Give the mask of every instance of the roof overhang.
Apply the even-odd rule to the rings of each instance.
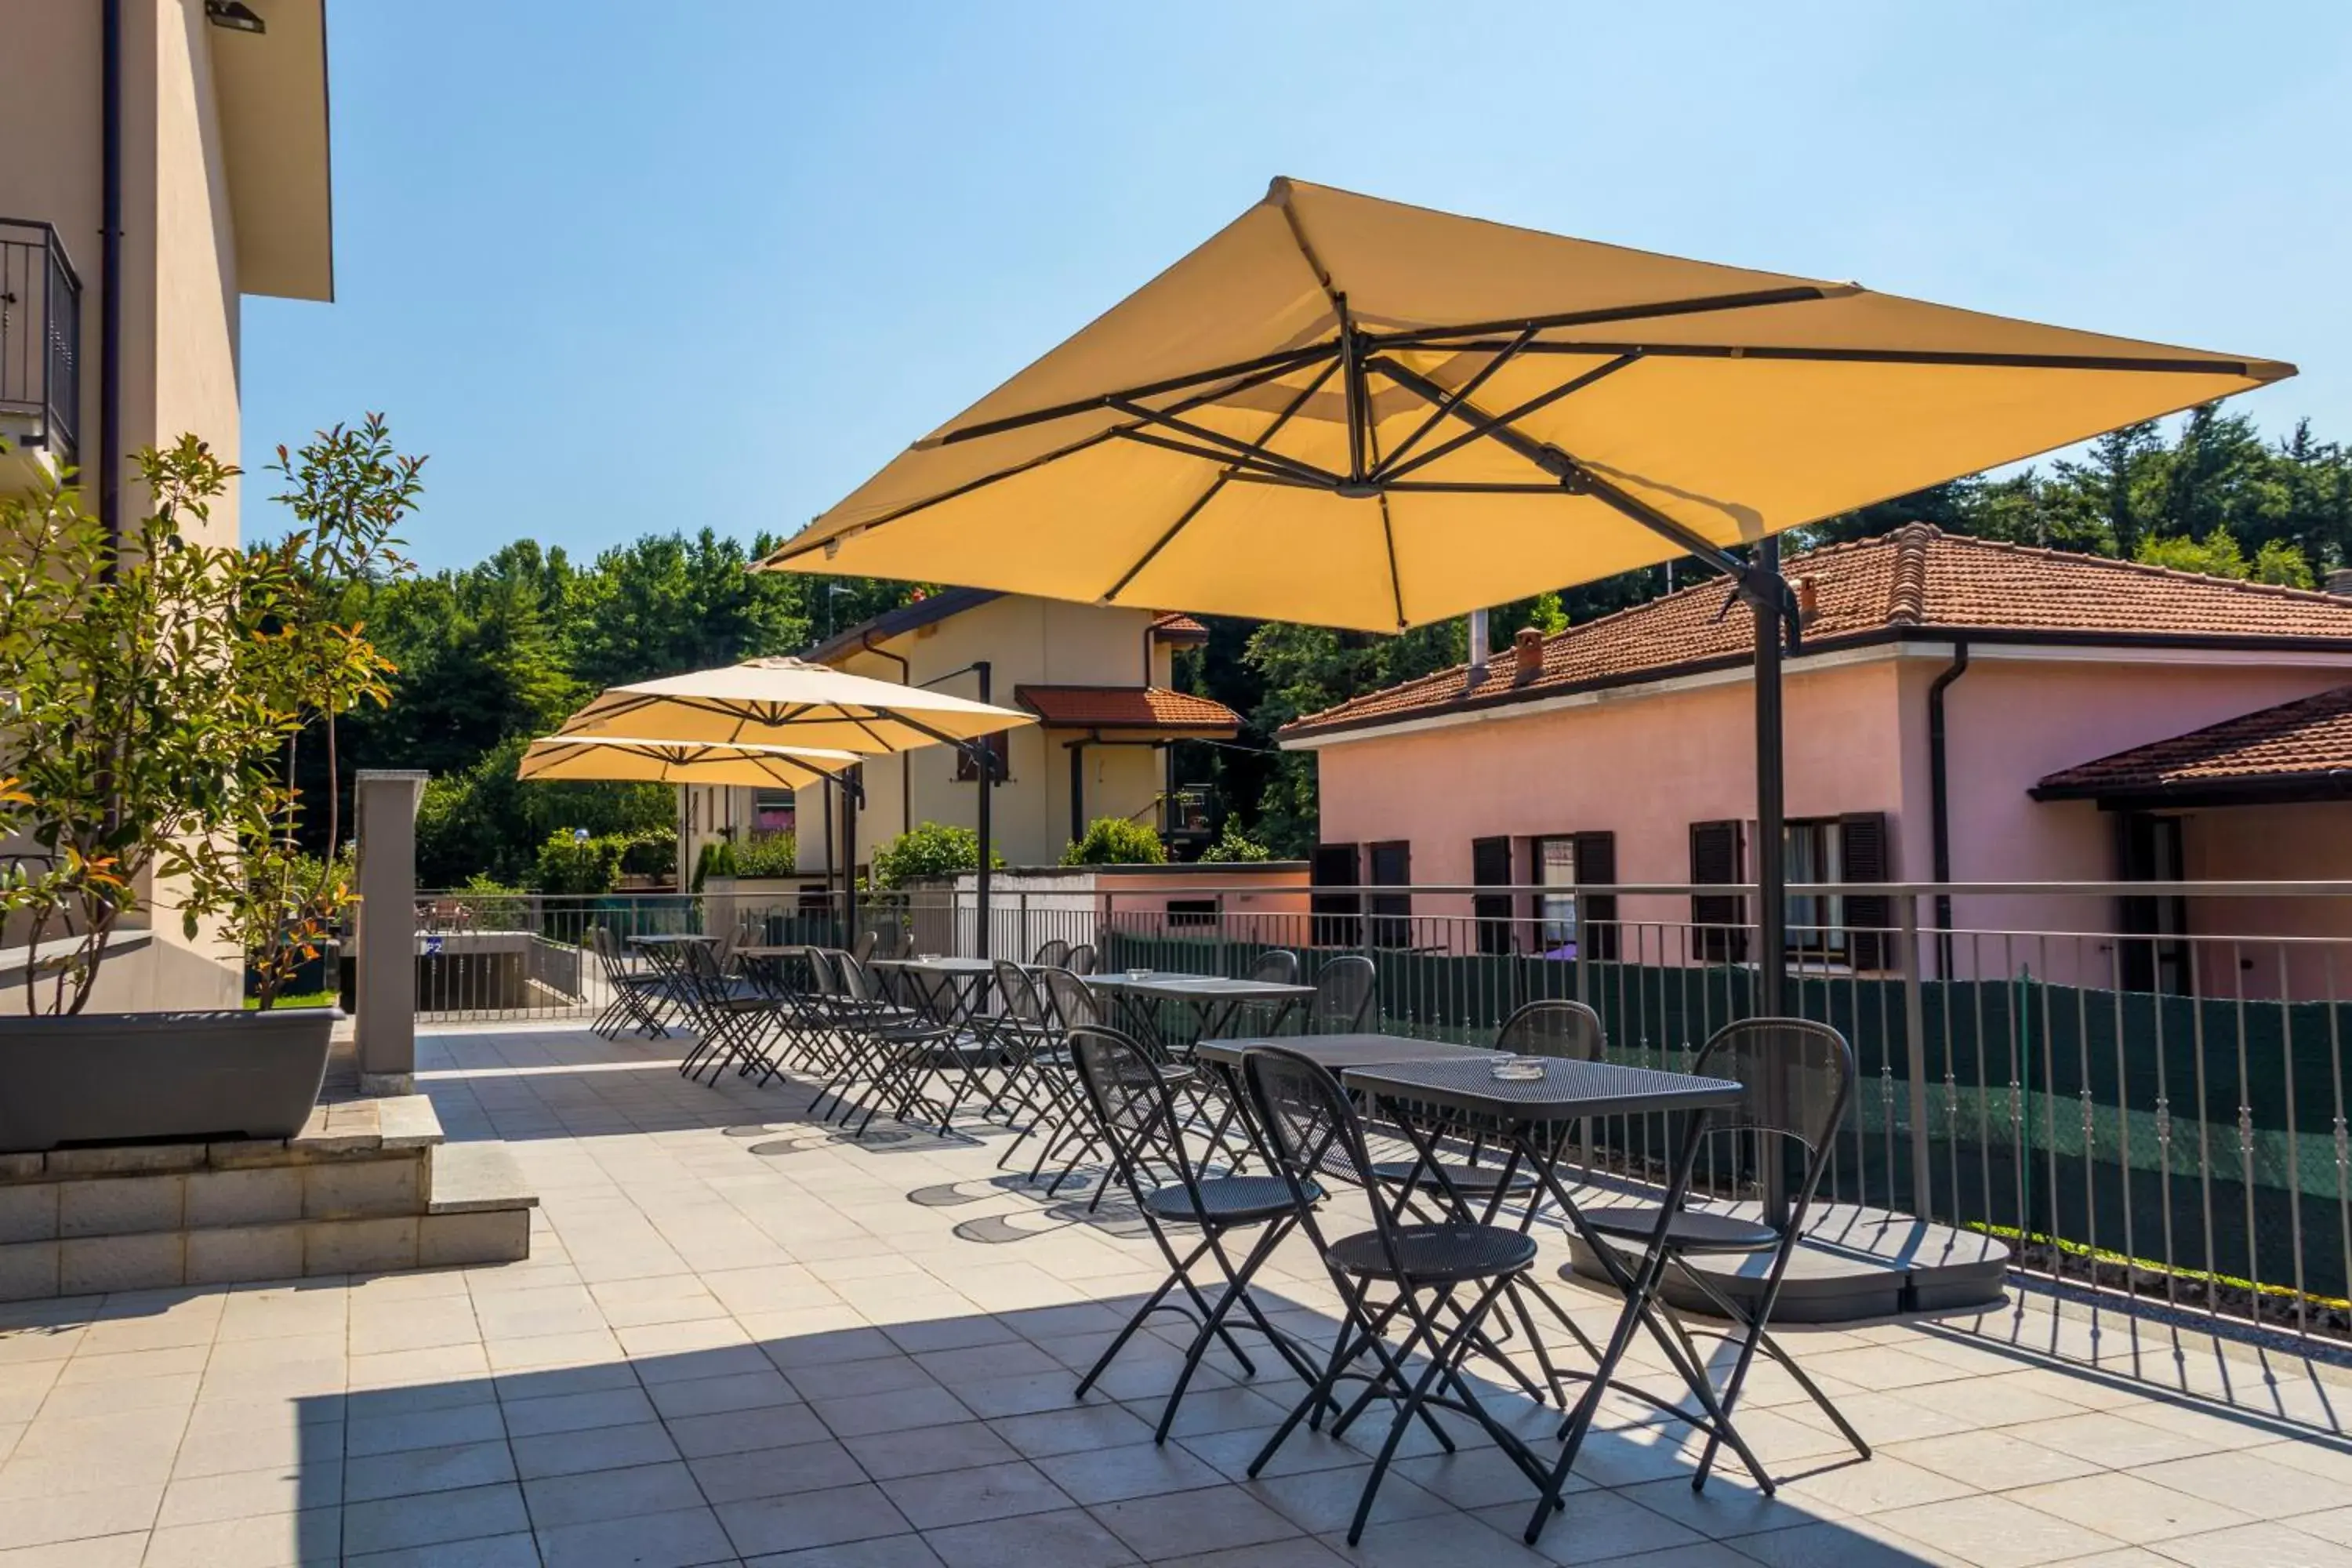
[[[2045,802],[2093,800],[2105,811],[2188,809],[2352,800],[2352,770],[2332,770],[2216,778],[2187,778],[2165,783],[2105,785],[2037,785],[2028,792],[2034,800]]]
[[[267,29],[257,34],[215,26],[207,28],[222,148],[234,224],[238,285],[242,293],[324,301],[333,299],[331,155],[325,0],[247,0]]]

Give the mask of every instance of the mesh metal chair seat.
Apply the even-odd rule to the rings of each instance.
[[[1314,979],[1315,994],[1307,1005],[1307,1028],[1315,1033],[1347,1033],[1362,1031],[1376,1011],[1377,973],[1371,960],[1358,954],[1349,954],[1332,959],[1324,964]]]
[[[1070,949],[1065,966],[1074,973],[1082,976],[1095,973],[1099,957],[1096,945],[1089,942],[1077,944]]]
[[[1072,949],[1070,943],[1061,939],[1051,939],[1041,944],[1034,956],[1033,963],[1040,967],[1065,967]]]
[[[1496,1226],[1470,1224],[1399,1225],[1385,1238],[1377,1229],[1335,1239],[1328,1245],[1327,1257],[1332,1266],[1354,1275],[1387,1282],[1404,1277],[1430,1284],[1465,1281],[1527,1268],[1534,1262],[1538,1248],[1533,1239],[1517,1230]]]
[[[1272,1219],[1291,1213],[1293,1202],[1287,1182],[1276,1176],[1223,1176],[1203,1181],[1190,1188],[1181,1184],[1162,1187],[1143,1196],[1141,1207],[1163,1219],[1193,1224],[1203,1217],[1225,1224],[1244,1224]],[[1314,1189],[1313,1199],[1319,1202],[1324,1194],[1319,1185]]]

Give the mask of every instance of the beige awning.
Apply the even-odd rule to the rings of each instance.
[[[556,739],[594,735],[835,750],[864,755],[906,751],[940,742],[957,742],[1035,721],[1029,714],[940,692],[856,675],[791,658],[762,658],[730,666],[609,689],[562,724]]]
[[[522,758],[518,776],[525,780],[640,782],[666,784],[741,785],[767,788],[796,788],[822,781],[858,763],[858,754],[845,751],[584,735],[556,736],[532,741]]]
[[[1882,294],[1845,283],[1703,263],[1501,226],[1296,182],[1276,181],[1265,199],[1112,310],[913,447],[767,558],[766,568],[938,582],[1066,598],[1393,630],[1696,552],[1701,555],[2284,377],[2293,366],[2050,327]]]

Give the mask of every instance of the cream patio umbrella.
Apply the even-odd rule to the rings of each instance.
[[[517,776],[526,780],[582,780],[793,788],[833,779],[860,761],[858,752],[756,744],[646,740],[599,735],[557,736],[532,741],[522,757]]]
[[[976,778],[993,781],[998,760],[983,738],[1035,721],[1024,712],[918,687],[879,680],[789,657],[771,657],[608,689],[568,719],[556,734],[533,747],[599,738],[621,738],[639,746],[653,742],[698,742],[744,748],[847,752],[856,758],[946,744],[960,747],[973,760]],[[978,790],[977,826],[980,849],[976,900],[981,952],[986,956],[991,876],[991,789],[985,782]],[[854,773],[823,767],[842,786],[845,836],[845,900],[854,918],[855,805],[861,793]]]
[[[915,446],[765,558],[764,569],[918,579],[1066,598],[1392,631],[1692,553],[1730,574],[1758,617],[1759,952],[1782,952],[1779,655],[1797,628],[1773,539],[1781,531],[2285,377],[2293,366],[2024,322],[1866,290],[1855,284],[1728,267],[1543,234],[1278,178],[1265,198],[1145,286]],[[1759,1005],[1777,1013],[1783,983],[1777,962],[1764,965]]]

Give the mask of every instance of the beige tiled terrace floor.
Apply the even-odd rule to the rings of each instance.
[[[1759,1378],[1743,1425],[1783,1483],[1771,1501],[1724,1473],[1695,1498],[1678,1432],[1621,1409],[1588,1449],[1577,1490],[1532,1554],[1517,1543],[1528,1489],[1487,1447],[1446,1458],[1415,1433],[1360,1550],[1339,1539],[1369,1458],[1359,1446],[1302,1434],[1256,1483],[1239,1476],[1296,1386],[1212,1360],[1164,1449],[1148,1439],[1177,1351],[1166,1338],[1139,1344],[1085,1403],[1073,1383],[1158,1270],[1139,1234],[996,1182],[997,1147],[912,1137],[851,1147],[795,1119],[806,1091],[685,1084],[660,1047],[599,1042],[580,1029],[444,1034],[425,1042],[428,1084],[453,1137],[506,1137],[544,1197],[532,1260],[503,1268],[73,1300],[0,1310],[0,1566],[322,1563],[678,1567],[725,1562],[877,1568],[1079,1568],[1144,1562],[1210,1568],[1610,1563],[1656,1568],[1967,1563],[2273,1568],[2352,1564],[2352,1454],[2294,1422],[2326,1424],[2352,1377],[2053,1308],[2046,1299],[1969,1319],[1790,1336],[1880,1453],[1857,1464],[1783,1378]],[[1302,1247],[1291,1248],[1263,1287],[1288,1327],[1328,1332],[1330,1291]],[[1604,1324],[1611,1303],[1561,1285],[1580,1319]],[[2112,1371],[2042,1357],[2053,1347]]]

